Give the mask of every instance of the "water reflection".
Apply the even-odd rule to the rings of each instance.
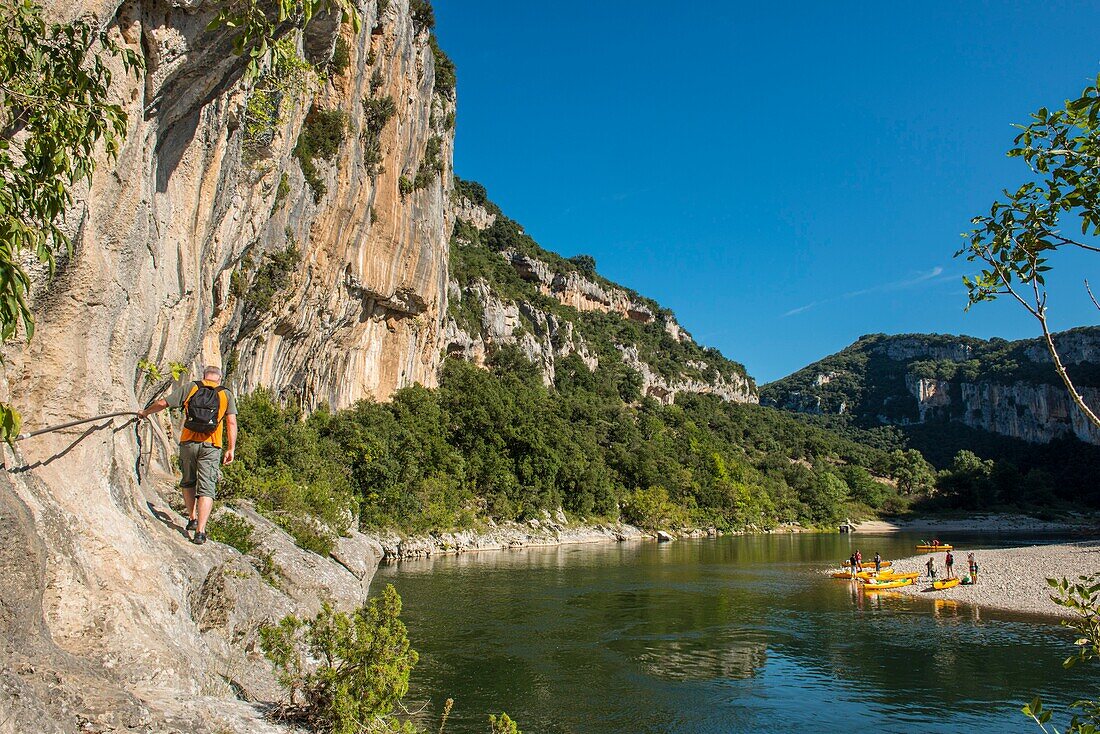
[[[1065,701],[1089,688],[1084,671],[1063,673],[1059,664],[1072,643],[1050,623],[997,613],[989,615],[944,599],[924,599],[893,592],[864,593],[859,585],[830,579],[820,573],[850,555],[853,540],[836,534],[773,537],[757,536],[678,542],[661,546],[645,542],[476,554],[405,563],[381,570],[378,581],[393,581],[405,598],[407,622],[422,661],[414,676],[413,694],[435,716],[448,695],[457,699],[448,732],[483,732],[487,712],[507,709],[531,732],[755,732],[775,726],[816,730],[863,728],[902,732],[1032,731],[1017,707],[1036,692],[1053,701]],[[909,555],[915,538],[901,536],[862,537],[857,540],[866,557],[878,550],[887,558]],[[977,536],[953,539],[977,548],[1006,543],[1007,538]]]

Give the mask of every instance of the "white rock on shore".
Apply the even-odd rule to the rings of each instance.
[[[532,521],[526,524],[507,523],[481,531],[470,529],[459,531],[418,536],[404,537],[395,533],[380,533],[367,536],[381,546],[384,560],[390,561],[485,550],[636,540],[651,536],[635,526],[623,524],[603,524],[570,526],[545,518],[540,521]]]

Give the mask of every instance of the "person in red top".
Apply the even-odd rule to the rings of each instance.
[[[192,542],[200,545],[206,542],[206,524],[212,511],[221,465],[233,462],[237,433],[236,408],[233,395],[221,385],[222,373],[219,367],[207,366],[203,374],[203,380],[180,384],[168,400],[158,399],[138,414],[143,418],[169,407],[182,408],[184,415],[184,422],[180,437],[180,465],[182,476],[180,484],[189,518],[186,528],[188,532],[194,531]],[[223,424],[228,445],[223,455]]]

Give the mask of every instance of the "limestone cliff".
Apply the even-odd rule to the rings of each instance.
[[[559,361],[575,354],[589,370],[624,366],[637,381],[639,394],[670,405],[681,392],[714,394],[732,402],[757,402],[755,385],[742,366],[725,358],[719,351],[698,346],[668,310],[630,290],[602,278],[585,256],[568,260],[540,247],[486,198],[483,187],[465,181],[455,195],[456,230],[452,245],[450,297],[444,344],[448,354],[482,364],[494,348],[512,344],[541,369],[547,384],[553,384]]]
[[[225,363],[240,390],[263,384],[306,403],[343,406],[363,396],[385,397],[403,384],[435,382],[446,303],[454,91],[438,89],[427,29],[415,27],[406,0],[363,3],[361,33],[324,14],[286,39],[307,62],[305,80],[277,101],[278,119],[262,130],[250,123],[256,86],[243,80],[244,61],[230,51],[230,31],[206,30],[218,3],[195,0],[79,1],[47,8],[59,20],[90,12],[146,61],[148,71],[139,81],[118,71],[112,93],[129,113],[129,128],[116,165],[101,165],[66,221],[75,247],[55,278],[36,291],[37,332],[30,345],[8,344],[0,393],[23,413],[29,428],[120,410],[135,410],[167,386],[142,374],[138,362]],[[248,518],[280,570],[271,585],[240,553],[213,543],[197,551],[181,536],[180,519],[167,507],[173,484],[167,422],[136,425],[118,419],[21,442],[0,482],[0,551],[4,565],[0,611],[0,731],[267,731],[261,711],[247,701],[271,697],[273,681],[256,646],[256,627],[288,611],[310,612],[327,595],[345,606],[362,600],[380,549],[354,533],[331,560],[299,550],[279,529],[255,515]],[[334,153],[312,156],[301,152],[313,120],[328,121]],[[332,59],[339,48],[347,66]]]
[[[1054,371],[1045,345],[1038,338],[1014,342],[934,335],[866,336],[846,349],[761,389],[766,403],[798,412],[849,414],[864,425],[886,424],[905,425],[947,421],[1032,443],[1044,443],[1070,436],[1100,446],[1100,432],[1077,410]],[[1056,335],[1055,341],[1063,360],[1088,403],[1100,406],[1100,329],[1081,328]]]

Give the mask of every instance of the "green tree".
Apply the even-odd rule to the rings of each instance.
[[[519,727],[507,714],[502,712],[499,718],[493,715],[489,715],[490,730],[489,734],[523,734]]]
[[[956,254],[983,265],[977,276],[963,278],[969,294],[969,306],[1008,295],[1038,321],[1054,367],[1078,408],[1095,426],[1100,427],[1100,417],[1085,401],[1063,365],[1048,324],[1048,292],[1044,275],[1052,269],[1052,259],[1059,251],[1072,250],[1100,253],[1100,130],[1100,76],[1097,82],[1084,89],[1077,99],[1066,101],[1063,109],[1050,110],[1044,107],[1033,114],[1031,124],[1017,126],[1021,131],[1008,155],[1022,159],[1029,169],[1028,180],[991,205],[989,214],[973,217],[974,228],[968,235],[968,244]]]
[[[0,7],[0,254],[0,341],[12,339],[21,324],[28,339],[33,335],[34,320],[27,300],[32,282],[22,263],[30,252],[53,273],[56,252],[72,245],[59,225],[66,211],[74,204],[73,187],[92,178],[100,142],[108,160],[116,158],[129,118],[121,106],[107,101],[113,76],[107,59],[116,57],[127,71],[139,72],[144,62],[136,52],[117,44],[108,31],[103,31],[89,18],[62,24],[47,24],[41,7],[31,0],[14,0]],[[19,432],[20,417],[9,404],[0,404],[0,438],[11,442]]]
[[[930,463],[926,461],[921,453],[913,448],[903,451],[899,449],[891,452],[891,464],[890,471],[896,480],[899,492],[905,495],[930,491],[934,487],[936,479],[934,469]]]

